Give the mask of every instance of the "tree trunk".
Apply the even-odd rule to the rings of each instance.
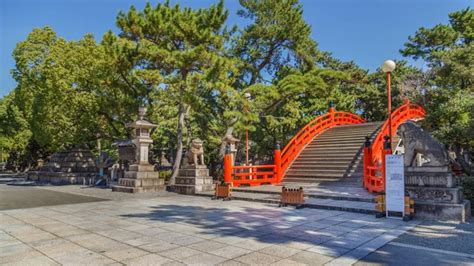
[[[173,172],[170,178],[168,185],[173,185],[175,184],[175,180],[178,174],[180,166],[182,160],[183,146],[183,131],[186,108],[185,104],[182,101],[183,89],[181,89],[180,94],[181,94],[178,115],[177,139],[177,147],[174,164],[173,168]]]

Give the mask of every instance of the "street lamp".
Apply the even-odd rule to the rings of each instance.
[[[249,165],[249,134],[247,126],[246,129],[246,165]],[[251,98],[251,94],[248,92],[247,92],[243,94],[247,99],[249,102]],[[246,103],[245,108],[245,112],[248,112],[248,106]]]
[[[388,108],[388,120],[389,134],[390,146],[391,148],[392,138],[392,130],[391,109],[391,71],[392,73],[394,69],[395,71],[396,66],[395,62],[391,60],[386,60],[383,64],[381,68],[384,73],[386,73],[387,85]]]

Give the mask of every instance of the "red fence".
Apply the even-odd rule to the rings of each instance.
[[[367,145],[364,149],[364,187],[368,189],[371,192],[381,192],[385,190],[385,179],[384,159],[386,154],[392,154],[391,146],[384,147],[384,137],[389,135],[389,130],[388,119],[387,119],[371,145]],[[420,106],[407,101],[401,106],[392,112],[391,116],[392,122],[392,134],[396,134],[396,131],[399,126],[409,120],[414,119],[422,119],[425,115],[425,110]]]
[[[274,164],[270,165],[244,166],[233,166],[230,154],[227,154],[224,159],[224,182],[233,184],[233,186],[248,185],[275,184],[280,183],[286,171],[304,148],[314,137],[328,129],[339,125],[358,124],[365,122],[361,117],[347,112],[336,112],[334,108],[330,108],[329,113],[318,117],[313,120],[300,130],[287,144],[282,151],[276,149],[274,153]]]

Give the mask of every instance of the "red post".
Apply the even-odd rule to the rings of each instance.
[[[392,122],[391,99],[391,72],[387,72],[387,88],[388,106],[388,120],[389,136],[390,144],[392,141]]]
[[[227,153],[224,157],[224,182],[227,183],[232,183],[232,161],[231,154]]]
[[[329,107],[329,112],[331,120],[331,124],[334,123],[335,117],[334,118],[335,108],[331,105],[330,109]]]
[[[385,158],[387,154],[392,154],[392,150],[391,145],[390,138],[389,136],[385,136],[385,140],[383,149],[382,154],[382,180],[383,184],[384,192],[386,191],[386,173]]]
[[[274,155],[274,159],[276,178],[276,183],[280,183],[283,175],[281,165],[281,151],[278,145],[276,150],[275,148]]]
[[[365,188],[369,188],[368,187],[370,183],[369,178],[370,180],[370,171],[369,167],[372,166],[372,150],[371,146],[370,137],[367,136],[366,139],[364,146],[364,152],[363,156],[364,156],[363,160],[364,166],[364,170],[363,183]]]

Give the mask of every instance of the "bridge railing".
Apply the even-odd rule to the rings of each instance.
[[[298,156],[304,148],[316,135],[320,134],[326,130],[339,125],[359,124],[366,121],[359,116],[346,112],[340,112],[331,107],[328,113],[314,119],[299,131],[286,145],[281,152],[279,146],[274,152],[274,164],[265,165],[243,166],[234,166],[232,163],[232,158],[230,154],[226,154],[224,158],[224,182],[233,184],[233,186],[248,185],[274,184],[281,183],[282,179],[289,167]]]
[[[384,123],[372,144],[367,141],[364,150],[364,187],[371,192],[381,192],[385,190],[385,176],[384,159],[386,154],[391,154],[392,152],[391,143],[383,139],[389,135],[389,130],[388,119]],[[420,106],[405,100],[404,104],[392,112],[391,117],[392,122],[391,131],[395,133],[399,126],[409,120],[414,119],[422,119],[425,115],[425,110]]]

